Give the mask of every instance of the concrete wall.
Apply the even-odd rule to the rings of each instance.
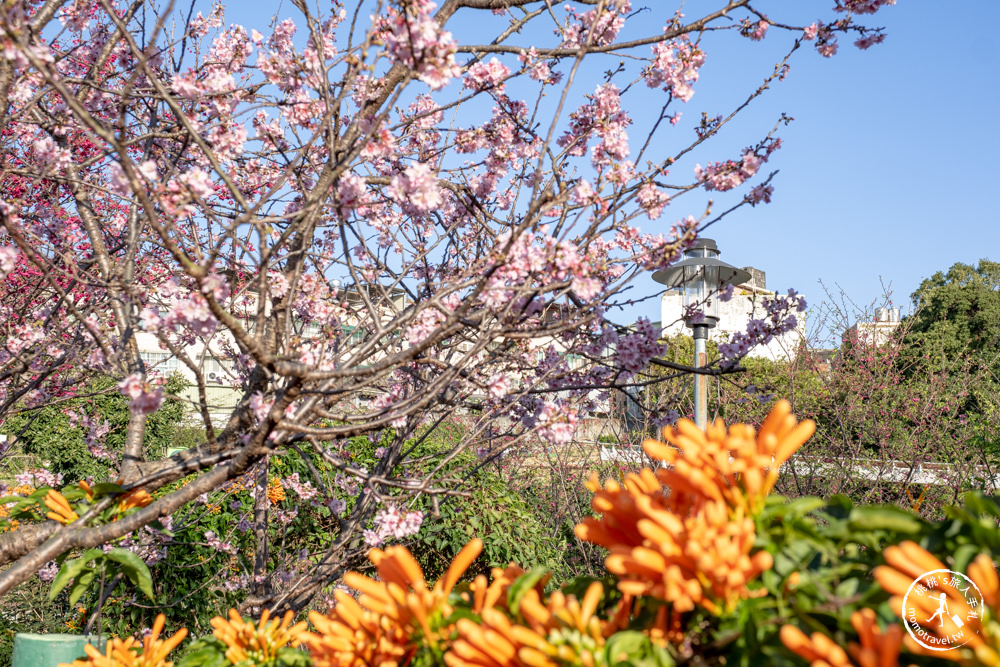
[[[736,288],[731,299],[727,302],[719,302],[719,321],[716,327],[710,330],[710,338],[716,342],[727,342],[733,333],[744,331],[750,319],[763,319],[768,316],[761,305],[764,298],[773,294],[748,283]],[[798,328],[774,340],[766,346],[759,346],[751,350],[748,356],[768,358],[773,360],[793,358],[801,342],[806,337],[805,318],[798,312]],[[676,335],[691,335],[691,330],[683,323],[683,295],[678,291],[668,290],[661,295],[661,318],[664,338]]]

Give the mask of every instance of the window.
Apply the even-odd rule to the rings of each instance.
[[[165,375],[177,371],[178,367],[178,359],[168,352],[158,352],[140,351],[140,357],[146,366],[148,371],[157,372]]]
[[[203,364],[203,373],[206,383],[212,384],[231,383],[231,363],[227,361],[218,359],[211,357],[205,357]]]

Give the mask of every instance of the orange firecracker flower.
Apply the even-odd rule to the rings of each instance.
[[[852,613],[851,622],[860,639],[860,643],[850,642],[846,652],[830,638],[818,632],[808,636],[792,624],[783,626],[780,632],[780,638],[787,648],[810,662],[811,667],[893,667],[897,665],[903,638],[903,628],[899,625],[891,625],[884,632],[879,629],[874,612],[868,608]]]
[[[92,502],[94,498],[93,490],[89,484],[85,481],[81,481],[78,483],[78,487],[85,492],[85,497],[88,502]]]
[[[316,667],[360,667],[364,665],[402,665],[407,663],[420,645],[434,647],[448,640],[454,632],[453,626],[444,622],[453,612],[448,600],[454,586],[482,550],[482,542],[475,538],[460,551],[442,578],[429,589],[420,566],[404,546],[391,546],[384,550],[372,549],[368,556],[376,568],[380,580],[374,580],[353,571],[344,576],[345,583],[361,593],[357,601],[343,591],[335,591],[336,603],[326,616],[314,612],[310,613],[310,620],[317,629],[317,633],[304,633],[302,641],[310,650]]]
[[[48,518],[63,524],[69,524],[79,519],[79,515],[73,510],[64,496],[57,491],[50,489],[45,498],[44,503],[51,511],[46,514]]]
[[[788,401],[781,400],[773,407],[758,433],[750,425],[734,424],[727,430],[722,420],[718,419],[703,432],[688,420],[680,420],[675,428],[664,430],[665,439],[674,447],[654,440],[644,441],[644,448],[650,457],[663,461],[667,465],[657,470],[657,476],[663,484],[674,491],[723,501],[735,511],[742,509],[745,515],[757,515],[778,479],[780,468],[815,432],[815,423],[810,420],[796,421]]]
[[[133,508],[140,508],[149,505],[153,500],[150,494],[144,489],[139,488],[131,491],[124,495],[118,503],[118,512],[121,513]]]
[[[469,593],[462,593],[467,603],[471,600],[472,611],[480,615],[484,609],[501,608],[505,609],[510,585],[526,572],[520,567],[511,563],[506,569],[493,568],[491,572],[492,581],[487,584],[487,578],[480,573],[469,586]],[[548,576],[536,585],[541,590],[546,582]]]
[[[627,595],[656,597],[672,603],[677,612],[691,611],[697,604],[716,614],[750,595],[747,584],[773,565],[768,552],[751,553],[756,537],[754,515],[762,509],[765,499],[777,480],[779,467],[815,432],[813,421],[797,422],[787,401],[780,401],[773,409],[758,434],[749,425],[735,424],[727,431],[720,419],[703,432],[687,419],[665,433],[669,444],[648,440],[643,444],[647,454],[667,464],[654,472],[647,468],[626,476],[623,486],[610,479],[602,488],[595,474],[586,485],[595,494],[591,505],[601,518],[588,517],[575,530],[580,538],[609,548],[606,568],[619,577],[619,589]]]
[[[967,596],[969,586],[962,590],[953,585],[954,577],[942,577],[935,583],[934,594],[940,592],[947,609],[947,614],[935,614],[943,601],[932,595],[908,595],[906,599],[909,610],[903,610],[903,600],[914,582],[930,572],[948,569],[941,561],[914,542],[907,541],[887,548],[884,552],[886,565],[875,568],[874,575],[879,585],[891,595],[890,604],[893,611],[901,617],[915,618],[917,623],[931,636],[936,636],[943,646],[949,646],[950,638],[961,637],[962,645],[949,650],[930,650],[913,640],[911,636],[905,636],[904,645],[912,652],[969,664],[1000,666],[1000,581],[993,560],[986,554],[979,554],[967,568],[966,576],[973,581],[982,597],[982,606],[974,597],[972,605]],[[961,626],[954,621],[961,618]]]
[[[165,623],[165,615],[159,614],[155,620],[150,634],[140,644],[135,638],[129,637],[125,639],[113,638],[108,641],[104,654],[100,653],[96,648],[89,644],[84,649],[88,659],[84,660],[76,660],[72,663],[61,663],[58,667],[172,667],[173,663],[166,660],[169,653],[181,643],[188,633],[183,627],[169,639],[159,639]]]
[[[275,504],[285,499],[286,496],[283,488],[278,479],[274,479],[269,484],[267,491],[267,497],[272,504]]]
[[[560,665],[581,665],[589,667],[599,662],[606,638],[621,628],[613,621],[602,621],[595,613],[603,596],[603,585],[594,581],[588,588],[582,600],[556,590],[543,605],[537,588],[527,591],[520,602],[517,614],[525,620],[523,625],[513,622],[496,608],[484,608],[481,623],[464,618],[455,623],[458,635],[444,659],[448,667],[556,667]]]
[[[304,621],[290,626],[294,613],[288,610],[281,620],[271,619],[269,610],[264,610],[257,624],[250,620],[244,620],[237,610],[231,608],[228,620],[220,616],[213,618],[210,622],[213,628],[213,634],[227,646],[226,657],[234,664],[249,660],[255,664],[267,662],[277,656],[279,649],[287,647],[296,647],[300,644],[307,625]]]

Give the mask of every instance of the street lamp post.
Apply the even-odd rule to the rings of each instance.
[[[719,319],[718,291],[727,285],[747,282],[751,277],[748,272],[728,264],[719,259],[720,252],[714,239],[698,238],[687,251],[683,260],[665,270],[656,271],[652,277],[657,282],[682,291],[682,304],[685,314],[685,323],[693,332],[695,353],[694,368],[703,368],[706,364],[706,346],[709,329],[715,327]],[[705,374],[696,373],[694,377],[695,393],[695,424],[704,430],[707,424],[707,386]]]

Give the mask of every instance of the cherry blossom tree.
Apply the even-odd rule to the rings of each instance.
[[[405,0],[314,6],[297,0],[282,9],[296,14],[253,29],[227,22],[223,5],[182,8],[139,0],[12,0],[2,8],[0,72],[0,257],[5,325],[0,362],[0,419],[75,395],[91,376],[112,376],[132,406],[117,473],[121,489],[0,536],[0,596],[67,551],[115,543],[239,478],[253,480],[258,551],[247,604],[300,608],[357,562],[368,541],[403,537],[420,525],[407,505],[420,495],[436,503],[462,493],[460,479],[406,473],[411,448],[448,417],[465,414],[470,426],[439,466],[464,449],[494,456],[533,433],[553,445],[572,440],[577,423],[608,405],[663,348],[652,325],[622,328],[612,321],[636,276],[674,263],[702,229],[742,206],[767,203],[774,190],[763,166],[779,146],[784,117],[738,152],[699,166],[688,156],[785,75],[792,52],[808,46],[829,58],[843,39],[865,48],[882,40],[882,32],[855,23],[893,0],[834,0],[825,18],[809,24],[782,23],[780,2],[721,1],[694,16],[624,0],[575,0],[561,7],[543,0]],[[334,471],[286,485],[335,512],[334,539],[311,558],[308,573],[276,589],[267,572],[270,455],[292,449]],[[674,128],[695,94],[706,52],[701,38],[710,31],[729,31],[734,39],[787,40],[788,53],[729,115],[704,121],[692,137]],[[140,337],[151,336],[193,376],[203,442],[168,459],[150,459],[143,446],[147,418],[165,398],[161,381],[140,355]],[[210,408],[204,356],[198,349],[227,364],[243,398],[224,419]],[[732,345],[731,367],[750,343],[781,331],[796,302],[775,305],[774,318]],[[362,435],[382,443],[375,468],[356,466],[345,443]],[[737,205],[718,215],[702,192],[745,190]],[[631,98],[657,109],[651,123],[639,126],[629,112]],[[132,510],[113,522],[98,519],[117,501]]]

